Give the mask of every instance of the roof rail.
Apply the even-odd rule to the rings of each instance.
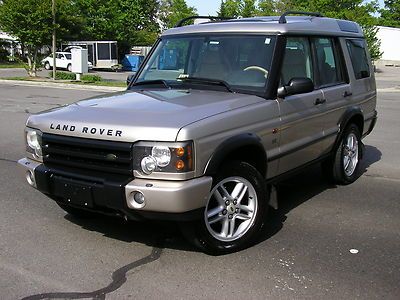
[[[226,17],[210,16],[190,16],[188,17],[187,17],[178,21],[174,27],[182,27],[184,23],[190,20],[197,19],[201,19],[218,20],[225,20],[234,19],[230,17]]]
[[[281,15],[279,19],[279,23],[282,24],[283,24],[287,23],[286,16],[290,14],[294,14],[303,15],[319,17],[325,17],[320,13],[311,12],[295,11],[287,11]]]

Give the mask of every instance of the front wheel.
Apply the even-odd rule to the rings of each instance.
[[[67,69],[70,73],[72,70],[72,65],[70,64],[68,64]]]
[[[215,178],[212,189],[209,194],[205,210],[201,221],[196,228],[196,237],[199,245],[207,252],[213,254],[222,254],[239,250],[249,246],[254,242],[263,224],[267,211],[269,195],[268,196],[265,180],[259,172],[251,165],[245,162],[234,161],[226,164]]]
[[[51,67],[49,62],[46,62],[44,66],[46,70],[50,70]]]

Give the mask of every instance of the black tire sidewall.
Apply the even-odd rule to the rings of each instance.
[[[67,71],[72,72],[72,66],[73,65],[69,64],[67,66]]]
[[[50,70],[50,63],[48,62],[45,63],[45,68],[46,70]]]
[[[228,253],[240,250],[249,246],[254,242],[257,235],[263,225],[267,210],[269,194],[267,192],[267,186],[263,177],[253,166],[245,162],[234,161],[224,165],[219,173],[214,177],[212,189],[218,183],[227,177],[238,176],[248,180],[255,190],[257,195],[257,211],[254,222],[252,225],[244,235],[236,240],[227,242],[218,240],[211,235],[208,230],[205,223],[204,217],[202,216],[201,221],[197,224],[196,233],[199,245],[208,253],[215,255]]]

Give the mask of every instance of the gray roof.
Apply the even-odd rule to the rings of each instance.
[[[191,25],[169,29],[161,35],[166,36],[179,34],[208,33],[261,33],[265,34],[269,33],[276,34],[300,34],[323,35],[345,36],[352,37],[363,37],[362,28],[355,22],[322,17],[296,16],[286,16],[287,23],[278,23],[279,16],[271,16],[269,17],[259,17],[236,19],[222,21],[201,23],[197,25]]]

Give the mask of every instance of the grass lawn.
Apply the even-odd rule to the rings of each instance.
[[[40,77],[35,77],[37,78],[25,76],[27,77],[14,77],[0,78],[0,79],[11,80],[27,81],[42,82],[47,82],[51,83],[53,82],[58,83],[56,82],[70,84],[91,85],[98,86],[121,87],[126,87],[126,82],[124,81],[103,81],[105,80],[97,81],[79,81],[59,80],[53,81],[48,78]]]
[[[24,65],[20,63],[16,62],[0,62],[0,68],[24,68]]]

